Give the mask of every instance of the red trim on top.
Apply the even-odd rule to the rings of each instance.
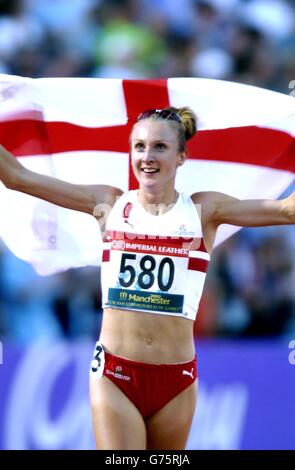
[[[127,202],[124,207],[123,210],[122,217],[126,219],[128,219],[130,215],[131,209],[132,211],[133,204],[131,202]]]
[[[115,243],[121,243],[114,241],[112,246],[112,250],[125,251],[131,253],[141,253],[173,257],[180,257],[187,258],[189,255],[189,248],[185,248],[168,245],[164,244],[156,243],[127,241],[126,246],[118,245],[117,247]]]
[[[103,242],[109,242],[117,240],[123,241],[131,243],[136,243],[162,245],[167,243],[168,245],[191,250],[200,251],[207,253],[206,247],[202,238],[194,237],[163,236],[159,235],[137,234],[129,232],[116,231],[106,230]]]
[[[200,239],[194,239],[198,242],[196,244],[193,242],[190,248],[190,250],[194,250],[203,252],[207,253],[207,250],[205,246],[204,239],[202,238]]]
[[[110,249],[104,249],[102,255],[102,262],[109,262],[110,260]]]
[[[188,269],[191,270],[198,271],[206,273],[208,269],[209,263],[209,261],[207,260],[196,258],[189,258]]]

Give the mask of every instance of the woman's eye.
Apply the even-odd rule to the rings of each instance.
[[[162,143],[158,143],[156,146],[156,148],[162,150],[166,149],[166,145]]]
[[[138,151],[144,150],[145,148],[144,144],[139,142],[135,144],[134,148]],[[166,145],[162,143],[157,143],[154,148],[157,150],[164,150],[166,149]]]
[[[142,150],[144,147],[142,143],[138,143],[135,145],[135,149],[138,150]]]

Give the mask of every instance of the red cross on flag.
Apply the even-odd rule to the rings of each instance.
[[[136,187],[136,182],[131,170],[128,139],[131,127],[139,113],[147,109],[154,108],[190,106],[197,114],[199,131],[189,143],[187,162],[178,170],[176,188],[190,193],[209,190],[223,192],[242,199],[277,198],[294,181],[295,165],[295,101],[294,97],[246,85],[209,79],[187,78],[173,78],[166,80],[134,80],[83,78],[54,78],[34,79],[0,74],[0,143],[10,151],[29,169],[74,183],[85,184],[110,184],[125,190]],[[0,183],[0,235],[10,250],[17,256],[33,264],[39,274],[47,274],[72,267],[99,264],[101,257],[101,239],[97,222],[89,215],[58,207],[28,195],[9,190]],[[222,225],[218,231],[216,245],[237,231],[237,227]]]

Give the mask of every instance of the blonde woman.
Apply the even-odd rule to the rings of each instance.
[[[104,314],[100,337],[96,345],[90,369],[90,392],[94,432],[97,449],[185,449],[197,400],[197,364],[194,346],[193,327],[218,226],[224,223],[242,226],[260,226],[295,223],[295,193],[284,200],[239,200],[225,194],[214,192],[204,192],[192,194],[178,193],[175,188],[176,169],[186,162],[186,141],[196,133],[196,118],[190,108],[169,108],[161,110],[154,109],[142,112],[133,127],[130,137],[132,167],[138,182],[138,190],[123,193],[120,189],[105,185],[75,185],[35,173],[26,169],[1,146],[0,153],[0,178],[8,188],[24,192],[61,206],[88,213],[99,218],[100,206],[108,205],[111,209],[106,224],[102,264],[102,287]]]

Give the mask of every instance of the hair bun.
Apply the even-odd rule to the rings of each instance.
[[[195,134],[197,130],[197,118],[195,114],[191,108],[189,107],[182,107],[180,108],[170,107],[166,109],[169,109],[175,112],[179,115],[182,120],[182,124],[184,129],[185,135],[185,139],[188,140],[192,138]]]

